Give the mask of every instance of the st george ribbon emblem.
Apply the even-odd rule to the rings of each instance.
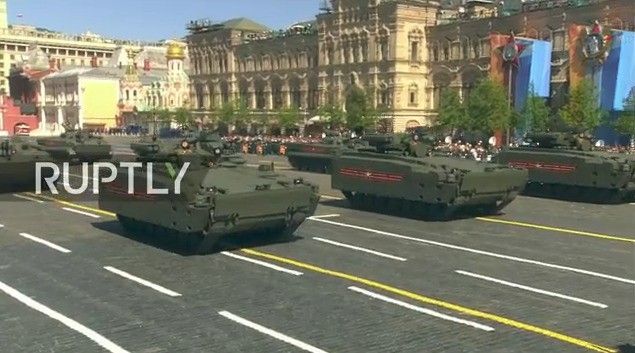
[[[590,29],[587,29],[586,37],[583,37],[582,46],[582,53],[585,60],[603,63],[608,56],[608,50],[610,46],[611,37],[610,33],[605,33],[604,29],[597,20]]]
[[[506,45],[502,49],[502,57],[504,62],[515,66],[519,66],[519,58],[520,54],[524,48],[524,46],[518,43],[513,32],[512,32],[510,36]]]

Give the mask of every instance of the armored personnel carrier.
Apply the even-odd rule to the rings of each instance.
[[[291,166],[300,171],[307,171],[319,173],[329,173],[331,168],[331,159],[342,150],[347,149],[354,149],[358,142],[353,139],[345,138],[338,136],[332,135],[326,137],[319,143],[291,143],[286,145],[286,155]]]
[[[65,132],[58,137],[48,137],[35,139],[38,144],[49,147],[70,147],[73,151],[69,158],[71,162],[94,162],[102,160],[108,160],[112,158],[113,154],[111,145],[104,141],[103,137],[95,135],[89,132],[80,130],[73,129],[69,124],[64,124]]]
[[[212,251],[222,237],[241,233],[256,234],[268,233],[271,240],[278,241],[290,240],[294,232],[306,219],[314,214],[320,198],[318,187],[300,178],[291,178],[279,175],[273,169],[273,165],[261,165],[258,169],[247,166],[243,158],[227,150],[219,136],[203,131],[194,138],[187,138],[176,144],[158,140],[133,143],[131,147],[138,157],[136,161],[144,163],[143,171],[135,170],[134,185],[128,185],[129,171],[122,167],[114,181],[100,185],[99,208],[115,213],[124,228],[158,237],[169,237],[176,240],[181,252],[202,254]],[[153,194],[147,186],[166,189],[165,194]],[[129,186],[135,192],[128,192]]]
[[[0,192],[7,192],[30,191],[35,191],[37,178],[36,167],[36,162],[45,162],[57,164],[69,156],[70,150],[62,147],[51,147],[41,146],[19,137],[0,141]],[[42,182],[46,178],[53,176],[53,171],[49,168],[42,168],[40,177]],[[42,183],[43,190],[46,187],[47,183]]]
[[[459,158],[433,155],[430,142],[416,134],[410,139],[405,139],[404,135],[385,134],[363,136],[369,143],[369,148],[360,148],[356,151],[344,151],[332,161],[332,188],[340,190],[355,208],[374,210],[425,219],[446,220],[463,213],[473,215],[496,214],[513,201],[523,189],[527,181],[527,171],[489,163]]]
[[[596,148],[591,140],[582,136],[566,133],[546,132],[528,134],[521,146],[504,149],[492,159],[498,163],[528,170],[529,176],[528,184],[524,190],[526,194],[543,197],[598,203],[610,203],[631,202],[635,201],[635,155],[613,153],[602,151]]]

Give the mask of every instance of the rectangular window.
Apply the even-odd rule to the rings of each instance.
[[[411,50],[410,61],[413,62],[418,62],[419,60],[419,55],[418,57],[419,49],[419,44],[417,41],[413,41],[412,43],[411,41]]]

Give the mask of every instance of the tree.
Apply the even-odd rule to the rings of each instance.
[[[617,120],[613,124],[617,132],[626,135],[630,136],[631,141],[631,146],[635,145],[635,86],[631,91],[629,95],[624,101],[623,106],[623,110],[618,116]]]
[[[593,82],[587,79],[585,79],[576,86],[571,89],[567,104],[561,108],[559,112],[562,119],[566,124],[572,127],[583,131],[589,133],[596,129],[602,123],[605,113],[599,105],[598,98]]]
[[[217,113],[218,123],[220,127],[228,129],[238,121],[238,109],[237,105],[235,101],[231,101],[229,102],[225,102],[218,108]]]
[[[360,88],[355,86],[351,88],[346,98],[346,124],[349,129],[360,133],[366,128],[374,125],[379,117],[379,112],[373,105],[372,100],[368,99],[368,94]]]
[[[470,94],[466,104],[467,112],[467,117],[465,125],[466,129],[474,131],[481,131],[489,133],[499,130],[504,130],[511,127],[512,119],[512,110],[510,109],[506,90],[504,86],[488,78],[480,82]]]
[[[173,118],[173,116],[171,112],[167,109],[163,108],[156,110],[155,115],[157,119],[157,122],[161,122],[163,124],[168,125],[172,122]]]
[[[193,122],[193,117],[191,113],[188,109],[184,107],[179,107],[174,113],[174,121],[182,127],[184,127],[192,124]]]
[[[522,110],[517,118],[519,123],[523,123],[528,132],[533,131],[537,132],[546,130],[548,125],[550,122],[550,109],[546,104],[546,100],[536,94],[532,86],[530,86],[528,95]]]
[[[329,104],[318,108],[317,115],[326,119],[328,129],[337,129],[345,125],[346,120],[346,116],[344,112],[338,104]]]
[[[234,124],[238,125],[241,124],[252,124],[251,116],[248,105],[246,100],[240,99],[235,99],[231,104],[233,108],[234,112]]]
[[[296,128],[298,124],[302,118],[302,115],[298,108],[294,107],[284,108],[277,112],[277,118],[279,126],[284,132],[288,131],[288,130]]]
[[[439,106],[437,110],[437,124],[441,126],[451,128],[452,130],[460,128],[466,128],[466,110],[457,91],[458,90],[446,88],[441,91],[439,99]]]

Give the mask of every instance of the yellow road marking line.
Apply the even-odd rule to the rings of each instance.
[[[571,229],[547,226],[529,223],[486,217],[475,217],[474,219],[481,221],[510,225],[519,227],[530,228],[549,231],[560,233],[583,236],[615,241],[635,243],[635,239],[592,232],[582,231]],[[343,200],[345,198],[322,194],[321,197],[325,199],[334,200]]]
[[[582,231],[570,229],[546,226],[535,224],[500,219],[481,217],[477,217],[476,220],[490,222],[516,226],[556,232],[583,236],[616,241],[635,243],[635,239],[603,234],[591,232]]]
[[[25,193],[29,196],[39,198],[66,206],[76,208],[82,210],[89,211],[113,217],[116,217],[116,214],[111,212],[106,211],[96,208],[81,205],[74,203],[61,200],[55,198],[37,194],[31,193]]]
[[[352,275],[319,267],[309,264],[286,258],[250,249],[242,249],[241,251],[249,254],[292,265],[330,276],[344,279],[396,294],[410,299],[444,308],[462,313],[496,322],[523,330],[539,334],[594,351],[602,353],[617,353],[616,350],[598,345],[563,334],[492,314],[468,308],[458,305],[427,297],[401,289]],[[77,208],[98,213],[113,217],[117,216],[114,213],[91,207],[77,204],[42,195],[30,193],[25,194],[40,198],[63,205]],[[543,226],[531,225],[528,226],[542,227]],[[552,227],[545,227],[548,231]],[[482,218],[489,221],[492,219]],[[500,223],[510,222],[512,221],[505,221]],[[515,223],[524,224],[519,222],[512,222]],[[579,232],[571,230],[569,232]]]
[[[333,200],[342,200],[345,198],[334,196],[329,195],[321,194],[321,197],[326,199]]]
[[[323,268],[313,265],[295,260],[251,249],[241,249],[242,252],[255,256],[291,265],[316,272],[326,275],[347,280],[385,291],[427,304],[433,305],[464,314],[473,316],[492,321],[508,326],[546,336],[558,340],[594,351],[604,353],[617,353],[616,350],[598,345],[563,334],[510,319],[443,301],[427,297],[401,289],[377,282],[352,275],[336,271]]]

